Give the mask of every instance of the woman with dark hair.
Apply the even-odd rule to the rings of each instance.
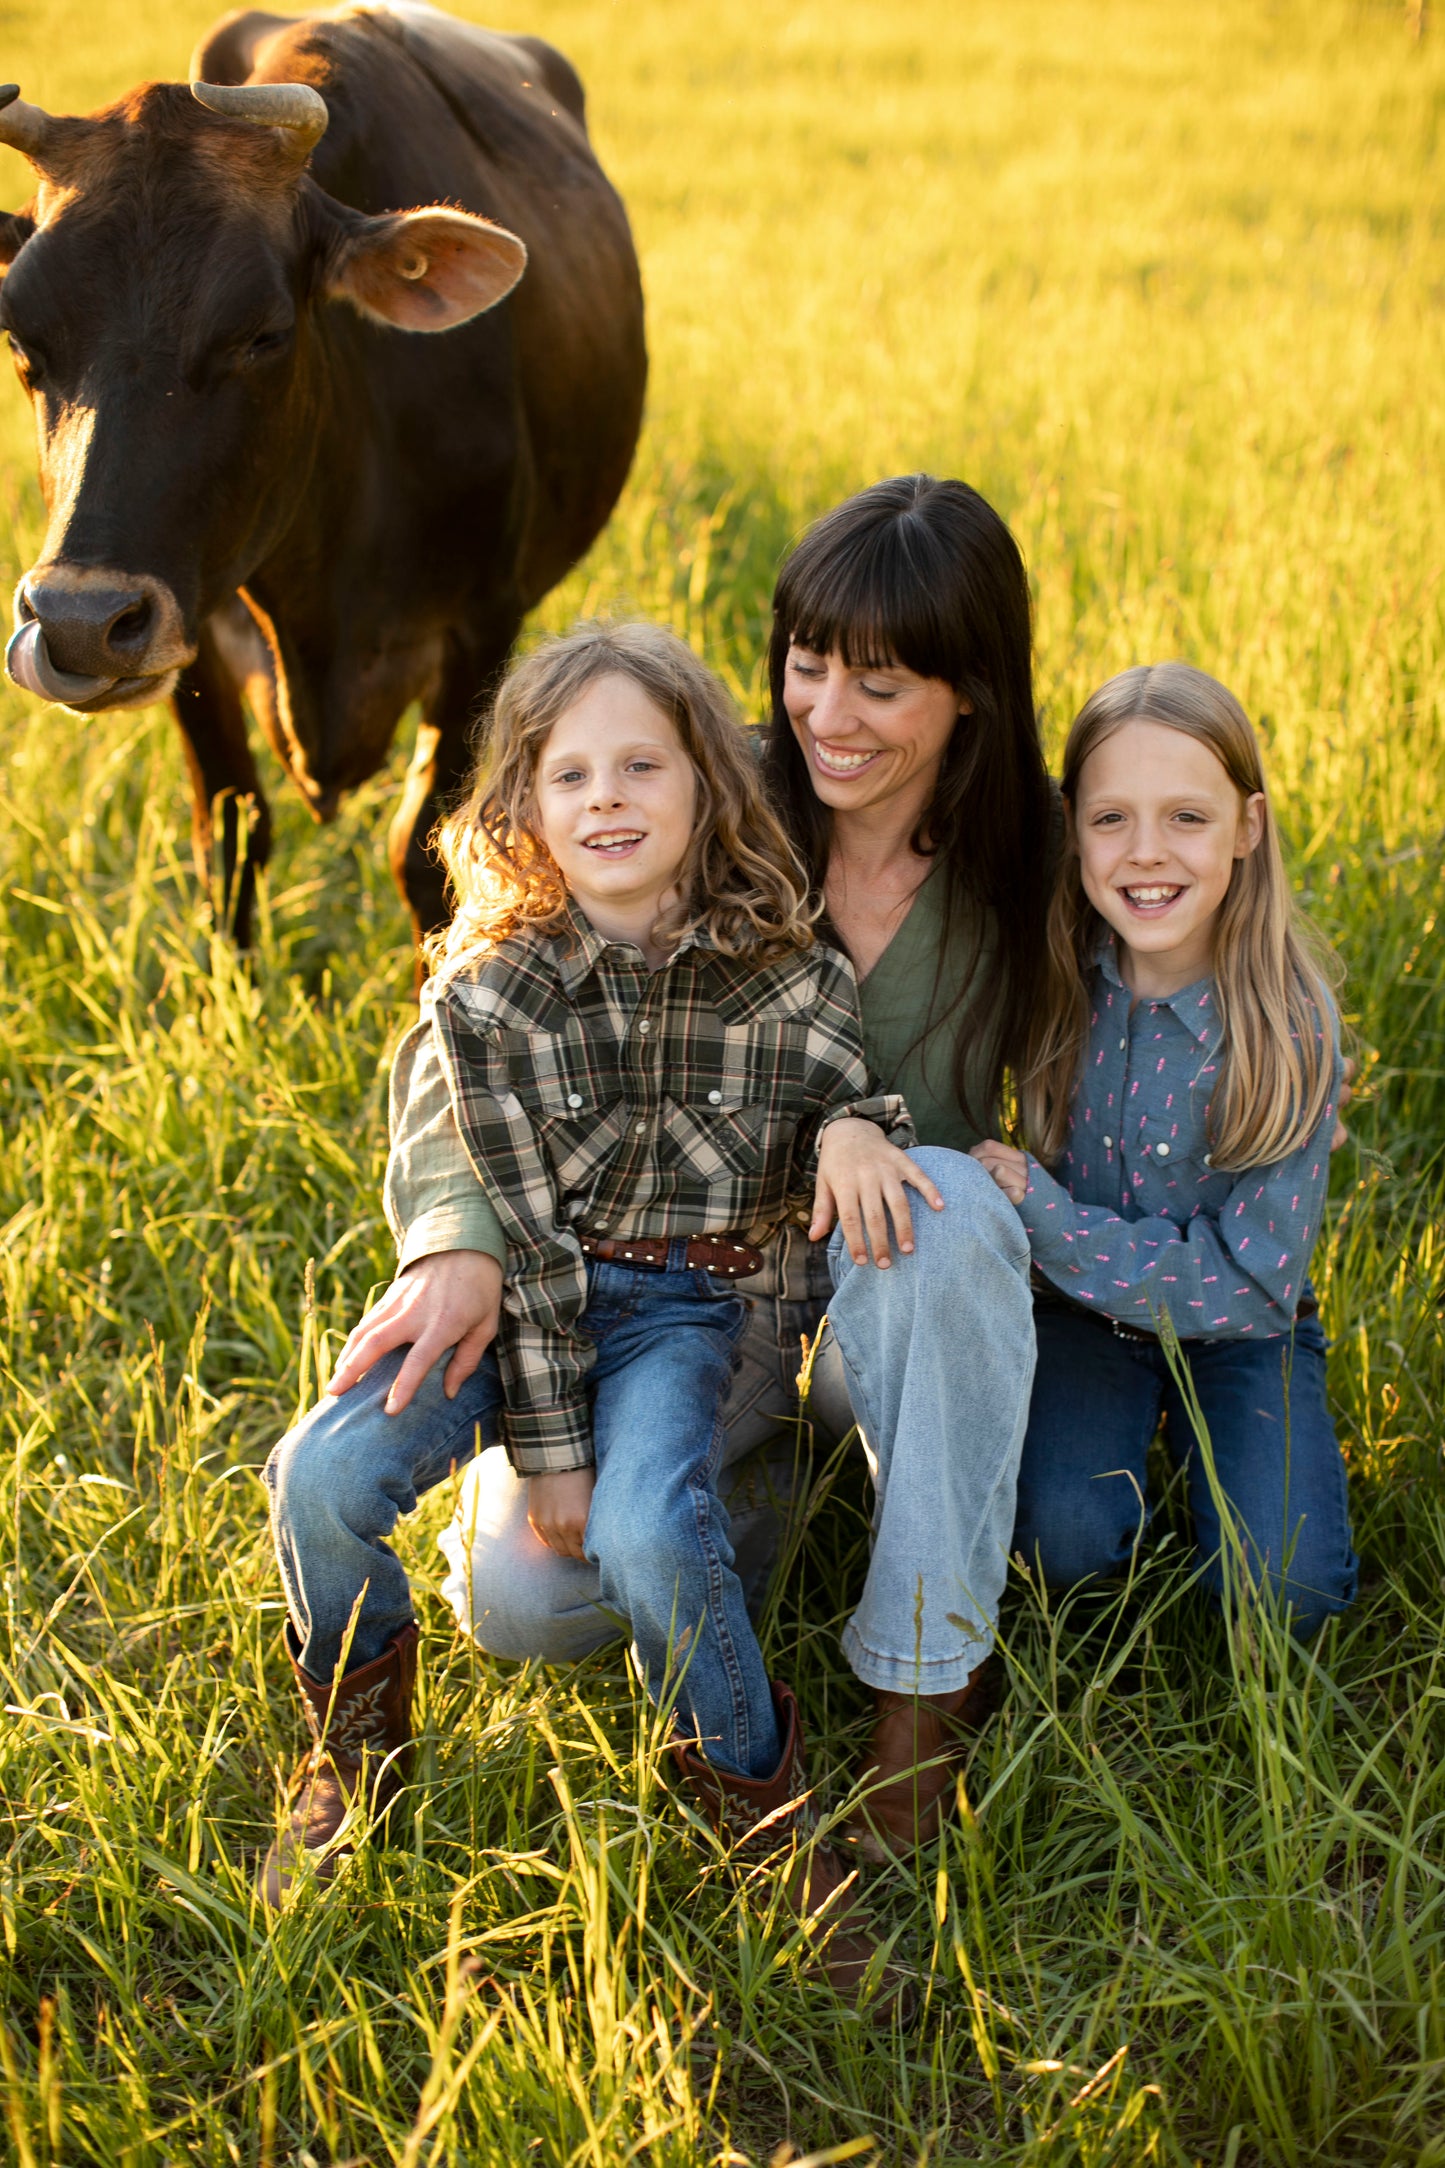
[[[933,1836],[952,1783],[947,1754],[986,1705],[983,1677],[1004,1582],[1035,1357],[1026,1242],[1016,1214],[967,1149],[995,1131],[1003,1075],[1021,1059],[1041,969],[1052,812],[1031,694],[1029,590],[1021,555],[1005,523],[965,484],[916,475],[876,485],[828,514],[800,542],[778,581],[770,659],[772,706],[763,755],[777,805],[805,859],[831,935],[857,967],[868,1066],[885,1088],[905,1094],[920,1139],[913,1155],[943,1196],[942,1210],[913,1207],[910,1227],[846,1218],[825,1250],[826,1212],[807,1230],[785,1228],[744,1290],[754,1298],[720,1451],[738,1574],[757,1593],[772,1562],[778,1521],[745,1463],[797,1413],[798,1344],[829,1322],[812,1362],[808,1416],[838,1438],[858,1425],[876,1488],[871,1567],[842,1645],[851,1667],[878,1698],[864,1800],[851,1834],[870,1858]],[[585,1561],[538,1555],[524,1496],[502,1455],[487,1454],[472,1482],[471,1606],[478,1637],[493,1654],[571,1661],[618,1633],[600,1609],[597,1569]],[[430,1203],[450,1245],[489,1249],[472,1202],[435,1191]]]
[[[1022,556],[1006,525],[979,494],[961,482],[915,475],[877,484],[821,518],[792,553],[777,583],[768,663],[772,705],[765,762],[775,799],[858,972],[880,1064],[903,1076],[928,1114],[925,1142],[966,1150],[995,1115],[1004,1071],[1022,1058],[1043,961],[1053,814],[1032,695],[1030,596]],[[926,711],[931,721],[905,738],[898,719]],[[890,969],[875,983],[872,972],[886,950]]]

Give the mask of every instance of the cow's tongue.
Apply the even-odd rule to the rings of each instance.
[[[58,668],[51,660],[39,620],[33,620],[18,628],[6,648],[5,667],[12,680],[24,689],[42,698],[67,704],[82,700],[91,700],[108,691],[118,682],[117,678],[69,673]]]

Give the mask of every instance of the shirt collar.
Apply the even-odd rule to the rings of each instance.
[[[1139,997],[1170,1009],[1201,1045],[1208,1045],[1218,1033],[1218,1014],[1212,977],[1205,976],[1169,996]],[[1122,980],[1118,967],[1116,935],[1106,927],[1101,930],[1094,954],[1094,966],[1107,983],[1123,991],[1131,1003],[1135,998]]]
[[[641,950],[633,944],[612,942],[600,933],[575,903],[568,901],[565,926],[556,937],[559,943],[558,978],[569,997],[597,967],[608,951],[614,950],[645,965]],[[716,946],[703,928],[693,928],[686,932],[660,970],[666,973],[690,948],[711,949]]]

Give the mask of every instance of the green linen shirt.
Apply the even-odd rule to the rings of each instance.
[[[966,967],[972,929],[957,929],[947,957],[943,953],[943,880],[941,865],[928,874],[896,934],[859,989],[865,1058],[880,1089],[906,1100],[919,1143],[965,1151],[981,1137],[965,1118],[951,1083],[958,1034],[969,1030],[967,1000],[920,1038],[930,1013],[948,1007],[958,977]],[[424,1256],[454,1249],[479,1250],[506,1266],[508,1244],[499,1218],[478,1180],[456,1124],[451,1094],[430,1023],[412,1031],[399,1048],[391,1079],[392,1143],[384,1190],[385,1211],[397,1243],[399,1271]],[[971,1098],[983,1106],[987,1077],[986,1050],[981,1044],[968,1063]]]

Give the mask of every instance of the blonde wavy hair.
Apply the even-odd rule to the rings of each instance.
[[[569,898],[562,877],[539,832],[534,776],[552,727],[592,684],[608,676],[626,677],[671,723],[697,778],[698,798],[692,840],[677,879],[678,903],[652,930],[659,941],[673,943],[689,931],[703,933],[722,954],[768,961],[812,946],[817,906],[811,902],[805,869],[763,796],[758,763],[725,688],[676,635],[654,624],[584,623],[569,634],[548,639],[512,667],[501,685],[469,796],[434,840],[446,866],[456,911],[450,925],[431,938],[427,957],[433,969],[448,974],[525,927],[549,931],[563,924]]]
[[[1063,1153],[1070,1103],[1082,1072],[1089,1029],[1088,979],[1104,922],[1084,893],[1072,816],[1085,763],[1104,741],[1128,721],[1144,720],[1178,730],[1213,752],[1243,800],[1257,794],[1263,799],[1263,829],[1257,848],[1236,862],[1216,923],[1212,968],[1221,1029],[1218,1078],[1209,1108],[1212,1165],[1232,1172],[1276,1162],[1301,1145],[1322,1120],[1334,1073],[1330,991],[1342,976],[1333,955],[1296,915],[1253,727],[1241,705],[1222,684],[1195,667],[1173,662],[1126,669],[1095,692],[1079,712],[1066,743],[1062,785],[1071,835],[1049,910],[1047,977],[1034,1046],[1018,1091],[1024,1132],[1040,1159],[1051,1164]]]

